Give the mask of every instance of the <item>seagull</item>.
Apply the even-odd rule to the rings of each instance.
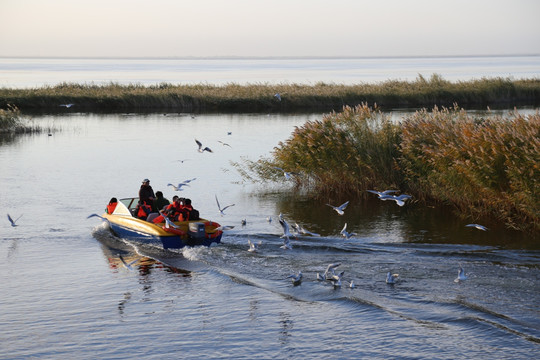
[[[323,276],[327,281],[329,279],[332,278],[330,277],[335,275],[335,268],[341,265],[341,263],[332,263],[328,265],[327,268],[324,273]],[[329,277],[329,275],[331,271],[331,275]]]
[[[241,221],[241,225],[244,226],[248,225],[247,224],[247,220],[246,219],[242,219]]]
[[[270,216],[267,217],[267,222],[270,223],[272,222],[272,217]]]
[[[356,287],[354,282],[352,279],[349,284],[349,288],[354,289]]]
[[[61,104],[58,106],[62,107],[69,108],[75,105],[76,104],[70,103],[66,104]]]
[[[405,204],[405,200],[412,198],[410,197],[412,196],[405,194],[403,194],[398,196],[390,195],[383,195],[379,197],[380,199],[384,201],[388,200],[392,200],[396,202],[398,206],[404,206]]]
[[[480,230],[487,231],[488,229],[488,228],[482,225],[478,224],[468,224],[464,226],[469,227],[473,227]]]
[[[186,161],[191,160],[189,159],[183,159],[181,160],[175,160],[182,163],[184,163]]]
[[[287,278],[291,278],[292,280],[292,284],[295,286],[297,286],[301,284],[302,278],[302,273],[300,270],[297,275],[295,275],[293,274],[288,276]]]
[[[347,206],[349,202],[349,200],[338,207],[334,206],[330,204],[325,204],[333,208],[339,215],[343,215],[344,213],[344,211]]]
[[[279,101],[281,101],[281,97],[280,93],[277,93],[273,96]]]
[[[283,168],[278,167],[274,167],[274,169],[276,169],[282,171],[287,181],[292,179],[291,175],[297,175],[297,173],[293,172],[288,172],[283,169]]]
[[[197,142],[198,148],[198,152],[203,153],[205,151],[207,151],[211,153],[214,152],[208,147],[204,147],[203,149],[202,144],[202,143],[196,139],[195,140],[196,144]]]
[[[227,146],[232,148],[230,144],[223,142],[218,140],[218,142],[222,144],[223,146]]]
[[[342,235],[347,239],[349,239],[353,236],[358,234],[352,232],[350,233],[346,231],[347,225],[347,223],[346,222],[343,228],[340,233]]]
[[[175,191],[183,191],[182,187],[185,186],[190,186],[186,183],[180,183],[176,186],[170,183],[166,186],[172,186]]]
[[[280,237],[290,239],[288,238],[294,236],[291,232],[290,234],[290,229],[289,225],[283,217],[281,213],[279,215],[279,221],[283,229],[283,233],[285,233]]]
[[[324,275],[319,275],[321,274],[317,272],[316,277],[318,281],[325,281],[327,280]]]
[[[217,230],[221,231],[225,231],[233,229],[236,226],[222,225],[218,227],[214,230],[219,231]]]
[[[374,190],[367,190],[368,192],[376,194],[380,197],[379,198],[382,196],[391,194],[392,193],[398,192],[398,190],[385,190],[381,192]]]
[[[162,212],[161,213],[165,221],[165,228],[174,228],[178,229],[179,227],[170,220],[167,216],[167,215]]]
[[[262,241],[257,242],[259,243],[253,243],[249,238],[248,241],[249,247],[248,251],[251,252],[257,252],[262,243]]]
[[[457,282],[463,281],[468,279],[468,277],[465,273],[464,269],[461,266],[458,271],[458,275],[454,282],[459,283]]]
[[[283,245],[279,247],[286,250],[290,250],[292,249],[292,245],[290,243],[290,239],[288,237],[284,237],[283,240]]]
[[[15,220],[14,221],[8,213],[7,216],[7,217],[10,222],[12,227],[19,226],[16,224],[16,220],[17,222],[23,215],[21,215]]]
[[[344,271],[343,271],[336,275],[337,274],[335,274],[331,276],[328,280],[330,280],[333,284],[334,288],[338,288],[341,287],[341,280],[344,274]]]
[[[317,237],[321,235],[320,234],[314,233],[309,231],[300,225],[296,223],[295,222],[295,227],[298,232],[304,234],[304,235],[308,235]]]
[[[124,259],[122,256],[123,255],[119,255],[120,260],[121,260],[125,267],[129,269],[129,270],[133,270],[132,266],[130,265],[132,265],[138,261],[140,259],[136,259],[132,261],[128,264]]]
[[[236,205],[234,204],[228,205],[223,208],[221,208],[218,200],[217,195],[215,196],[217,204],[219,211],[223,217],[224,214],[225,216],[224,212],[226,209],[230,207]]]
[[[390,272],[388,272],[386,278],[386,283],[389,284],[395,284],[398,280],[398,278],[399,274],[393,274]]]

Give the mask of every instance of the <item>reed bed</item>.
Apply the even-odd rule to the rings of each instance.
[[[493,106],[497,104],[537,104],[540,98],[540,79],[512,80],[508,78],[486,78],[463,82],[450,82],[435,73],[429,80],[419,75],[416,80],[411,82],[392,80],[374,84],[360,84],[350,85],[319,83],[312,85],[288,84],[256,84],[240,85],[232,83],[220,86],[206,84],[188,85],[176,85],[165,83],[148,86],[134,84],[130,85],[123,85],[112,83],[104,85],[67,83],[30,89],[0,88],[0,108],[6,108],[7,104],[13,104],[22,110],[43,111],[60,111],[59,105],[65,103],[75,103],[77,111],[167,111],[197,112],[220,111],[248,112],[283,111],[330,111],[347,106],[354,106],[364,103],[376,103],[383,107],[418,107],[451,106],[456,102],[463,106]],[[273,95],[277,93],[281,94],[281,102]]]
[[[379,111],[363,104],[356,107],[345,107],[342,112],[325,115],[322,120],[311,121],[295,129],[290,138],[278,144],[270,158],[262,158],[257,161],[245,159],[240,163],[234,164],[243,176],[254,181],[278,180],[284,176],[274,167],[279,167],[297,174],[294,178],[296,186],[310,190],[319,195],[366,196],[366,190],[396,188],[411,194],[418,200],[427,203],[451,204],[462,216],[474,219],[488,217],[504,222],[510,228],[537,233],[540,229],[540,204],[538,200],[540,184],[540,113],[524,117],[516,111],[508,117],[492,116],[474,117],[458,107],[418,111],[397,124],[391,122]]]
[[[16,106],[12,105],[8,105],[6,109],[0,109],[0,135],[11,134],[32,133],[41,132],[42,130],[40,127],[30,122],[22,117],[21,112]]]

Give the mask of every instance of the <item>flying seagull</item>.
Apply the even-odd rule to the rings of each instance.
[[[273,96],[279,101],[281,101],[281,97],[280,93],[277,93]]]
[[[399,274],[393,274],[390,272],[388,272],[386,278],[386,283],[389,284],[395,284],[397,282]]]
[[[282,225],[283,233],[282,238],[286,238],[288,239],[293,236],[294,236],[291,232],[290,234],[290,229],[289,225],[283,217],[281,213],[279,215],[279,220],[281,227]]]
[[[347,239],[349,239],[353,236],[358,234],[352,232],[351,233],[347,232],[346,227],[347,229],[347,224],[346,222],[343,228],[340,233],[342,235]]]
[[[325,204],[333,208],[339,215],[343,215],[344,213],[344,211],[347,206],[349,202],[349,200],[338,207],[334,206],[330,204]]]
[[[315,236],[316,237],[320,236],[320,234],[311,232],[306,229],[300,225],[296,223],[295,222],[295,226],[298,232],[305,235]]]
[[[458,275],[454,282],[459,283],[457,282],[463,281],[468,279],[468,277],[465,273],[464,269],[461,266],[458,271]]]
[[[15,220],[14,221],[8,213],[7,216],[7,217],[10,222],[12,227],[19,226],[15,223],[24,215],[21,215]]]
[[[223,145],[223,146],[227,146],[232,148],[231,145],[222,141],[218,141],[220,140],[217,141]]]
[[[225,216],[224,212],[226,209],[230,207],[236,205],[234,204],[228,205],[223,208],[221,208],[221,207],[218,200],[217,195],[215,195],[216,201],[219,211],[223,217],[224,214]]]
[[[411,196],[406,194],[403,194],[398,196],[390,195],[383,195],[379,197],[380,199],[384,201],[388,200],[392,200],[396,202],[398,206],[403,206],[405,205],[405,201],[411,198]]]
[[[290,275],[286,278],[291,278],[292,282],[293,285],[296,286],[300,285],[302,280],[302,273],[300,270],[297,275],[294,274]]]
[[[75,105],[76,104],[70,103],[66,104],[61,104],[58,106],[62,107],[69,108]]]
[[[196,139],[195,140],[196,144],[197,142],[198,148],[198,152],[203,153],[205,151],[207,151],[211,153],[214,152],[208,147],[204,147],[203,149],[203,146],[201,142]]]
[[[328,265],[327,268],[324,273],[323,276],[327,281],[329,279],[332,278],[330,277],[335,275],[335,268],[341,265],[341,263],[332,263]]]
[[[257,243],[252,242],[249,238],[248,240],[248,243],[249,247],[248,251],[251,252],[257,252],[262,243],[262,241],[260,241]]]
[[[487,231],[488,229],[488,228],[482,225],[478,224],[468,224],[464,226],[469,227],[473,227],[480,230]]]
[[[391,194],[392,193],[398,192],[398,190],[385,190],[381,192],[374,190],[366,190],[369,192],[375,194],[377,194],[379,198],[382,196]]]
[[[292,179],[291,175],[297,175],[297,173],[293,172],[288,172],[286,171],[282,168],[278,167],[274,167],[274,169],[276,169],[282,171],[286,180],[290,180]]]

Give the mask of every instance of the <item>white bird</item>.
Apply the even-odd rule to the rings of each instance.
[[[335,275],[335,268],[341,265],[341,263],[332,263],[328,265],[327,268],[324,273],[323,276],[326,280],[330,279],[331,277]]]
[[[391,194],[392,193],[398,192],[398,190],[385,190],[381,192],[374,190],[366,190],[371,193],[377,194],[379,198],[382,196]]]
[[[284,237],[283,240],[283,245],[279,247],[286,250],[291,250],[292,248],[292,244],[291,246],[290,239],[288,237]]]
[[[347,225],[347,223],[346,222],[343,228],[340,233],[342,235],[347,239],[349,239],[353,236],[358,234],[355,233],[353,232],[350,233],[346,231]]]
[[[58,106],[63,107],[69,108],[75,105],[76,104],[70,103],[66,104],[61,104]]]
[[[257,252],[262,243],[262,241],[257,242],[259,243],[253,243],[249,238],[248,241],[249,247],[248,251],[251,252]]]
[[[320,236],[320,234],[311,232],[306,229],[300,225],[296,223],[295,224],[296,230],[300,233],[306,235],[314,236],[316,237]]]
[[[273,96],[279,101],[281,101],[281,97],[280,93],[277,93]]]
[[[468,224],[464,226],[469,227],[473,227],[480,230],[487,231],[488,229],[488,228],[482,225],[478,224]]]
[[[327,280],[324,276],[317,272],[316,277],[318,281],[325,281]]]
[[[296,286],[300,285],[302,280],[302,273],[300,270],[296,275],[294,274],[290,275],[286,278],[291,278],[292,282],[293,285]]]
[[[393,274],[390,272],[388,272],[386,278],[386,283],[389,284],[395,284],[397,282],[399,274]]]
[[[120,260],[121,260],[125,267],[129,269],[129,270],[133,270],[132,266],[130,266],[134,264],[140,259],[136,259],[134,260],[129,263],[126,262],[122,256],[123,255],[119,255]]]
[[[228,205],[223,208],[221,208],[221,207],[218,200],[217,195],[215,196],[217,205],[220,213],[221,213],[222,216],[225,215],[224,212],[227,208],[234,206],[235,204]]]
[[[198,152],[203,153],[205,151],[207,151],[211,153],[214,152],[208,147],[204,147],[203,149],[203,146],[201,142],[196,139],[195,140],[196,144],[197,142],[198,148]]]
[[[178,226],[171,221],[167,216],[166,214],[162,213],[161,213],[165,221],[165,228],[172,228],[170,227],[177,229],[180,227]]]
[[[290,234],[290,229],[289,225],[283,217],[281,213],[279,215],[279,220],[281,227],[282,225],[283,233],[282,238],[285,238],[290,239],[288,238],[294,236],[291,232]]]
[[[223,146],[227,146],[232,148],[230,144],[223,142],[218,140],[218,142],[222,144]]]
[[[328,280],[330,280],[333,284],[334,288],[338,288],[341,287],[341,280],[344,274],[344,271],[343,271],[336,275],[337,274],[335,274],[331,276]]]
[[[468,278],[468,277],[465,273],[464,269],[461,266],[458,271],[458,275],[454,282],[458,283],[458,282],[467,280]]]
[[[270,216],[267,217],[267,222],[270,223],[272,222],[272,217]]]
[[[392,200],[396,202],[398,206],[404,206],[406,200],[411,198],[411,196],[406,194],[403,194],[398,196],[388,195],[384,195],[379,197],[380,199],[384,201],[388,200]]]
[[[7,216],[7,217],[10,222],[12,227],[19,226],[16,224],[16,220],[17,222],[23,215],[21,215],[15,220],[14,221],[8,213]]]
[[[282,171],[286,180],[290,180],[292,179],[291,175],[297,175],[297,173],[293,172],[288,172],[286,171],[282,168],[278,167],[274,167],[274,169],[276,169]]]
[[[188,184],[184,183],[180,183],[177,185],[176,186],[170,183],[166,186],[171,186],[176,191],[183,191],[182,187],[185,186],[189,186]]]
[[[349,200],[338,207],[334,206],[330,204],[325,204],[333,208],[339,215],[343,215],[344,213],[344,211],[347,206],[349,202]]]
[[[355,284],[353,280],[351,280],[349,284],[349,286],[352,290],[353,289],[355,288]]]
[[[214,230],[219,231],[217,230],[221,231],[225,231],[233,229],[236,226],[222,225],[218,227]]]

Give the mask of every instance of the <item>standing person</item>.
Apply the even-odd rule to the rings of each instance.
[[[147,204],[152,204],[155,198],[155,195],[153,190],[151,186],[150,185],[150,180],[148,179],[144,179],[140,188],[139,193],[139,200],[146,203]]]
[[[163,194],[160,190],[155,193],[156,197],[153,203],[153,211],[158,212],[161,210],[162,210],[168,205],[170,205],[170,201],[168,199],[164,198]]]

